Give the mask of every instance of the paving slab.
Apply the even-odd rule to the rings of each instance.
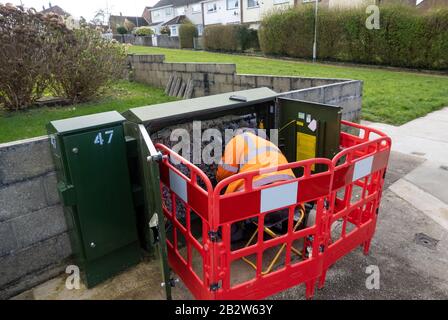
[[[448,114],[446,111],[447,108],[443,108],[443,109],[436,111],[432,112],[425,116],[426,119],[433,119],[437,121],[443,121],[448,122]]]
[[[390,155],[384,186],[384,189],[386,189],[391,185],[415,169],[422,165],[426,160],[421,157],[401,153],[392,151]]]
[[[30,290],[24,292],[12,299],[17,300],[136,300],[158,300],[165,299],[164,291],[160,284],[161,275],[158,261],[154,260],[150,260],[141,263],[102,283],[88,290],[82,282],[79,289],[67,289],[66,284],[67,274],[62,274]],[[181,283],[179,288],[173,291],[173,295],[174,299],[192,299],[191,295]]]
[[[424,163],[414,170],[413,170],[403,178],[417,186],[421,189],[429,193],[447,204],[448,204],[448,167],[439,162],[433,161],[425,161]]]
[[[448,107],[431,113],[425,116],[409,122],[401,126],[394,126],[378,123],[370,123],[366,122],[367,125],[378,129],[389,135],[392,139],[392,150],[405,154],[419,156],[426,161],[403,177],[403,181],[401,181],[394,186],[394,192],[437,222],[444,227],[448,226],[448,122]]]
[[[440,163],[444,165],[448,165],[448,107],[431,113],[425,116],[409,122],[401,126],[395,126],[379,123],[373,123],[365,121],[363,123],[380,130],[389,135],[392,139],[392,150],[407,154],[417,155],[429,160]]]
[[[405,179],[401,179],[394,184],[390,188],[396,195],[405,200],[409,203],[432,219],[442,227],[448,231],[448,205],[442,201],[421,189],[414,184],[410,182]]]

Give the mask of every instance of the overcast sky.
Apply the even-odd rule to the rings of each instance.
[[[152,6],[160,0],[74,0],[21,0],[0,0],[0,3],[7,3],[9,2],[18,5],[22,2],[27,7],[33,7],[38,11],[42,10],[42,6],[49,7],[49,1],[53,5],[58,5],[63,9],[78,18],[82,16],[88,20],[92,19],[97,10],[109,8],[109,13],[117,15],[121,12],[123,15],[134,16],[141,15],[145,6]],[[417,0],[417,3],[421,2],[423,0]]]
[[[38,11],[42,10],[42,6],[49,7],[49,1],[53,6],[57,5],[74,16],[78,18],[82,16],[88,20],[92,19],[98,9],[106,9],[108,6],[110,13],[118,15],[121,11],[123,15],[134,16],[141,16],[142,13],[145,6],[152,6],[159,0],[74,0],[28,0],[0,0],[1,3],[12,3],[19,6],[22,3],[26,7],[33,7]]]

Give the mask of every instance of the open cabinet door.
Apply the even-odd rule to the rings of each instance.
[[[162,208],[160,189],[160,177],[158,161],[154,160],[159,154],[154,146],[146,129],[143,125],[130,122],[125,122],[125,129],[126,135],[130,140],[134,140],[135,145],[130,147],[133,160],[132,176],[135,184],[133,187],[136,191],[134,202],[138,202],[138,227],[141,247],[152,257],[155,257],[160,263],[162,277],[161,282],[164,286],[166,298],[171,300],[171,286],[172,282],[170,269],[167,257],[166,241],[164,219]]]
[[[155,159],[160,155],[152,142],[144,125],[139,124],[140,144],[141,147],[140,152],[141,162],[143,165],[143,169],[145,196],[148,202],[147,211],[147,216],[149,221],[147,226],[150,233],[150,238],[156,248],[156,253],[159,259],[160,265],[166,296],[168,300],[172,299],[171,289],[172,285],[171,273],[170,268],[168,263],[166,243],[165,222],[164,215],[162,209],[162,197],[160,189],[160,175],[158,162],[154,160],[148,161],[152,158]]]
[[[277,103],[278,109],[279,146],[287,158],[289,162],[294,162],[314,158],[325,158],[332,159],[339,151],[342,108],[337,106],[310,102],[287,98],[278,98]],[[319,167],[314,169],[319,171]]]

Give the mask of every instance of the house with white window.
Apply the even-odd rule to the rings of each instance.
[[[251,27],[257,28],[259,26],[259,22],[263,19],[264,15],[272,11],[286,9],[293,6],[314,5],[317,0],[241,0],[242,4],[242,22],[251,24]],[[347,8],[370,4],[378,2],[380,0],[318,0],[319,6],[323,8]],[[393,1],[391,0],[381,0],[384,1]]]
[[[180,15],[162,24],[162,27],[168,27],[170,31],[170,36],[173,37],[178,37],[179,35],[179,29],[182,23],[191,23],[191,21],[184,15]]]
[[[241,17],[241,0],[208,0],[202,1],[203,13],[203,20],[205,26],[211,25],[222,24],[237,24],[242,22]]]
[[[150,27],[153,30],[154,34],[160,34],[160,30],[162,26],[162,24],[174,18],[174,9],[172,4],[172,0],[162,0],[157,3],[151,8],[149,9],[151,22]]]
[[[189,1],[187,0],[188,3],[185,6],[185,15],[189,21],[195,25],[198,31],[198,35],[201,36],[204,28],[203,15],[201,0],[191,0]]]
[[[397,0],[384,0],[386,1],[380,0],[319,0],[319,7],[326,8],[335,9],[339,8],[343,9],[348,8],[354,8],[360,6],[364,6],[377,3],[384,2],[391,2]],[[300,6],[301,5],[315,4],[316,0],[297,0],[296,4]],[[407,0],[403,0],[402,3],[409,1]],[[414,0],[408,0],[411,1],[416,1]]]
[[[242,23],[249,23],[252,27],[257,28],[260,22],[265,14],[274,10],[280,10],[288,8],[294,5],[296,1],[302,1],[300,0],[241,0],[242,4]]]
[[[160,29],[165,26],[169,27],[171,32],[171,36],[178,36],[178,29],[180,24],[188,21],[196,25],[199,34],[202,34],[203,28],[202,7],[201,0],[161,0],[149,9],[151,16],[151,20],[152,22],[150,26],[153,30],[155,34],[160,34]]]

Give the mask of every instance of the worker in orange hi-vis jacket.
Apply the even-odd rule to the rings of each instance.
[[[217,170],[216,177],[218,182],[235,174],[267,168],[276,167],[288,163],[288,161],[275,144],[246,130],[244,133],[238,134],[229,141],[225,148],[224,154]],[[291,169],[285,169],[287,170],[275,171],[259,175],[253,178],[253,186],[257,187],[266,185],[281,181],[290,180],[294,179],[295,175]],[[236,191],[240,191],[244,189],[244,180],[236,180],[227,186],[226,193],[231,193]]]

